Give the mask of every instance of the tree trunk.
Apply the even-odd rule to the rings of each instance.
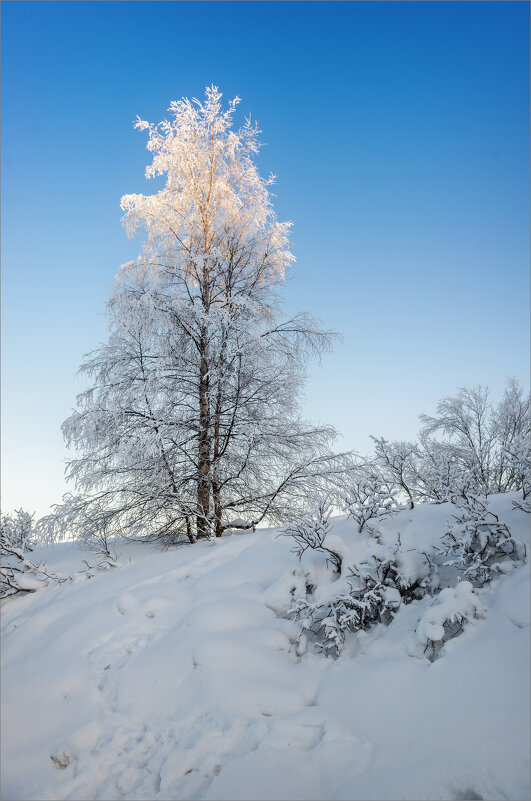
[[[220,447],[220,423],[221,401],[221,380],[220,382],[217,394],[214,433],[214,441],[213,462],[214,466],[212,482],[212,489],[214,508],[215,534],[217,538],[222,536],[222,511],[220,491],[220,482],[219,467],[218,463]]]
[[[225,361],[226,343],[225,331],[224,331],[222,342],[219,365],[218,385],[217,389],[214,428],[213,465],[214,466],[212,484],[212,488],[214,508],[215,532],[216,537],[221,537],[223,532],[222,519],[222,510],[220,490],[219,458],[220,454],[220,428],[222,401],[222,385]]]
[[[194,535],[193,537],[192,527],[191,523],[190,516],[186,515],[186,529],[188,538],[191,544],[194,544],[195,540]]]
[[[199,471],[197,493],[198,512],[196,518],[197,538],[209,536],[210,497],[211,483],[210,470],[211,466],[210,457],[211,446],[209,424],[209,395],[208,356],[208,343],[206,327],[201,334],[200,353],[201,357],[200,368],[199,393],[199,442],[198,465]]]
[[[215,522],[215,533],[216,537],[221,537],[223,532],[222,517],[222,509],[220,497],[219,482],[219,473],[216,467],[214,472],[213,483],[214,516]]]

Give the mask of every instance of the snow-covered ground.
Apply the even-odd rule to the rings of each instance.
[[[485,617],[467,624],[463,634],[447,642],[438,659],[431,663],[420,650],[415,626],[434,598],[426,597],[401,608],[391,624],[350,636],[339,659],[308,652],[298,655],[295,642],[300,626],[287,618],[298,565],[290,540],[271,529],[163,551],[141,543],[119,544],[119,566],[86,580],[50,585],[32,594],[6,600],[2,608],[2,798],[11,799],[528,799],[530,794],[529,651],[529,563],[498,579],[478,594],[487,610]],[[450,507],[424,505],[381,524],[388,539],[400,532],[403,547],[428,547],[442,535]],[[69,542],[35,553],[57,573],[75,574],[91,556]],[[511,528],[514,538],[529,543],[529,516],[512,508],[513,495],[493,497],[491,506]],[[352,521],[337,517],[332,535],[348,544],[356,538]]]

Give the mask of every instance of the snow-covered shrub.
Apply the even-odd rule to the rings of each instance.
[[[389,485],[394,488],[403,497],[407,498],[407,502],[410,509],[414,508],[414,482],[417,472],[418,451],[415,443],[403,441],[387,441],[383,437],[379,438],[372,436],[375,448],[375,461]]]
[[[434,434],[440,433],[448,437],[441,444],[451,449],[462,473],[467,474],[474,483],[474,489],[488,492],[491,484],[495,436],[489,421],[492,409],[490,405],[488,388],[479,385],[473,388],[462,387],[456,396],[449,396],[439,400],[436,416],[421,415],[422,426],[421,437],[430,440]]]
[[[446,641],[458,635],[463,629],[463,624],[468,622],[472,619],[484,616],[486,609],[469,581],[460,581],[455,588],[447,587],[440,592],[421,617],[416,628],[416,638],[423,647],[424,653],[433,661]]]
[[[21,592],[33,592],[47,584],[50,580],[61,583],[70,579],[70,577],[60,577],[47,571],[46,564],[33,562],[26,557],[23,550],[12,543],[5,531],[3,529],[0,536],[0,598],[5,598]]]
[[[20,592],[32,592],[47,583],[47,578],[41,571],[41,566],[26,559],[22,550],[11,546],[5,547],[2,538],[0,570],[0,598],[5,598]]]
[[[34,543],[34,515],[22,509],[18,509],[12,514],[7,514],[2,516],[0,524],[0,529],[2,537],[2,541],[8,543],[12,546],[23,551],[32,551]]]
[[[118,556],[112,538],[113,531],[112,528],[113,516],[111,512],[106,514],[103,510],[97,520],[96,526],[88,520],[82,532],[84,545],[93,553],[97,560],[95,568],[101,570],[116,567]]]
[[[327,537],[330,532],[329,513],[321,508],[318,515],[301,522],[295,537],[297,544],[296,550],[300,560],[309,549],[322,553],[333,570],[333,574],[319,583],[313,575],[307,578],[305,595],[296,597],[288,613],[301,623],[299,643],[310,636],[318,649],[340,653],[347,633],[367,629],[380,622],[389,623],[400,605],[422,597],[438,586],[438,576],[433,562],[427,554],[401,550],[400,536],[394,548],[385,547],[375,536],[365,539],[364,556],[357,561],[348,558],[348,545],[342,544],[337,536]]]
[[[499,520],[498,516],[488,509],[486,496],[473,491],[471,487],[472,482],[464,478],[459,489],[452,494],[451,500],[457,510],[448,523],[447,529],[442,538],[443,548],[443,555],[452,557],[443,563],[447,566],[452,566],[463,572],[467,579],[480,588],[497,574],[507,572],[526,559],[525,545],[514,540],[508,526]]]
[[[520,486],[522,493],[522,500],[513,502],[514,508],[519,508],[528,513],[531,513],[531,442],[529,437],[520,436],[516,438],[509,444],[505,446],[505,456],[507,462],[514,474],[516,481]]]
[[[49,578],[44,564],[33,562],[27,558],[26,553],[33,550],[34,540],[33,515],[20,509],[11,514],[2,516],[0,530],[0,598],[4,598],[20,592],[31,592],[46,584]]]
[[[285,535],[292,537],[296,544],[293,550],[300,560],[305,552],[309,549],[321,552],[326,555],[327,563],[331,564],[335,572],[341,573],[342,563],[341,555],[325,544],[325,539],[331,528],[329,520],[333,509],[328,497],[318,502],[315,512],[304,517],[292,525],[285,531]]]
[[[496,462],[496,477],[492,491],[497,492],[507,492],[517,490],[523,490],[523,498],[525,502],[531,490],[531,432],[530,395],[525,396],[521,387],[515,379],[509,379],[502,400],[493,412],[492,425],[495,433],[498,450]]]
[[[98,561],[96,567],[102,569],[115,566],[117,559],[114,543],[119,532],[116,524],[117,516],[115,511],[107,509],[103,503],[92,502],[88,503],[81,497],[68,494],[63,497],[63,503],[54,507],[53,513],[39,520],[37,524],[37,531],[40,541],[52,544],[70,537],[77,539],[82,546],[93,553]]]
[[[371,573],[364,575],[352,572],[348,591],[339,593],[326,602],[312,601],[307,598],[298,598],[289,612],[302,623],[301,636],[311,632],[315,635],[317,647],[325,651],[334,650],[337,655],[341,652],[347,631],[353,632],[366,629],[378,622],[389,622],[401,603],[400,594],[396,589],[385,585]]]
[[[522,388],[515,379],[509,379],[500,404],[492,405],[488,387],[461,388],[455,396],[443,398],[438,404],[435,416],[421,415],[422,427],[419,438],[450,450],[453,454],[460,474],[473,478],[473,489],[478,492],[491,493],[507,492],[522,489],[521,477],[514,469],[507,455],[520,440],[528,441],[531,434],[530,401],[529,395],[524,395]],[[434,434],[443,434],[445,439],[439,442],[433,439]]]
[[[438,504],[447,502],[462,472],[452,448],[448,447],[445,443],[441,443],[426,437],[421,437],[418,447],[419,458],[416,464],[416,474],[413,484],[413,492],[416,499],[420,502],[426,502]]]
[[[347,513],[357,524],[359,534],[363,531],[374,532],[374,527],[369,521],[376,522],[388,516],[399,507],[391,484],[374,464],[368,463],[362,466],[358,466],[349,476],[348,489],[344,491],[340,502]]]
[[[430,554],[424,551],[419,551],[415,549],[403,550],[399,534],[397,545],[392,549],[388,549],[386,555],[380,558],[377,570],[379,576],[385,585],[395,587],[400,594],[402,602],[407,604],[437,590],[439,586],[439,575],[436,563]]]

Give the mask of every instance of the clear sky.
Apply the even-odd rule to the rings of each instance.
[[[202,95],[207,84],[216,83],[228,98],[240,95],[242,115],[251,111],[263,130],[260,169],[278,174],[276,208],[279,219],[293,220],[293,247],[297,261],[286,289],[287,306],[312,312],[344,336],[344,344],[311,371],[304,411],[312,419],[333,424],[343,435],[336,447],[368,452],[371,433],[393,438],[414,438],[420,412],[432,412],[438,399],[463,385],[488,384],[497,397],[511,374],[528,386],[529,355],[529,3],[515,2],[18,2],[2,2],[2,386],[3,510],[22,506],[43,515],[67,488],[62,475],[66,453],[59,428],[82,385],[74,376],[84,354],[106,338],[104,306],[120,264],[136,256],[140,243],[128,241],[120,223],[120,195],[152,190],[144,179],[146,135],[132,129],[136,114],[155,123],[165,116],[170,100]]]

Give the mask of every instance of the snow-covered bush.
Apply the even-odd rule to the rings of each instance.
[[[376,466],[398,494],[413,508],[415,501],[440,503],[447,501],[455,483],[466,475],[473,481],[475,491],[492,494],[519,490],[523,491],[523,508],[528,511],[529,503],[526,499],[531,490],[530,465],[530,443],[531,431],[530,400],[516,380],[509,379],[502,399],[497,405],[491,402],[488,387],[461,388],[456,395],[441,399],[434,415],[422,415],[418,442],[388,441],[382,437],[374,437],[374,456],[372,464]]]
[[[517,482],[520,486],[522,493],[522,500],[513,502],[514,508],[519,508],[528,513],[531,513],[531,441],[529,437],[520,436],[516,438],[509,444],[505,446],[505,456],[507,462],[514,474]]]
[[[417,467],[418,455],[416,443],[401,441],[387,441],[382,437],[378,438],[373,436],[375,451],[375,461],[389,485],[398,491],[402,496],[406,498],[410,509],[414,508],[414,481],[417,474]]]
[[[438,585],[438,575],[433,561],[427,554],[402,550],[400,537],[394,547],[384,546],[380,540],[380,532],[376,531],[352,532],[355,538],[359,538],[358,558],[349,552],[349,545],[331,532],[330,516],[332,508],[327,498],[318,505],[315,513],[305,518],[284,533],[295,540],[295,550],[300,561],[304,561],[310,551],[322,554],[329,569],[324,573],[316,574],[315,569],[306,573],[306,595],[293,596],[295,601],[287,613],[301,623],[299,645],[310,637],[318,649],[340,653],[347,633],[367,629],[379,622],[389,623],[400,605],[422,597]]]
[[[34,543],[34,515],[22,509],[18,509],[12,514],[7,514],[2,516],[0,524],[0,530],[3,542],[9,543],[12,546],[23,551],[32,551]]]
[[[461,486],[453,492],[451,499],[456,511],[449,520],[446,531],[442,538],[444,556],[451,557],[443,563],[447,566],[452,566],[463,572],[467,579],[480,588],[497,574],[507,572],[526,559],[525,545],[514,540],[508,526],[499,520],[498,516],[489,510],[487,504],[487,496],[473,491],[474,481],[465,477],[461,482]]]
[[[510,379],[507,384],[502,401],[494,410],[492,420],[492,426],[495,432],[498,453],[496,461],[497,465],[496,477],[491,491],[498,492],[506,492],[522,489],[524,502],[530,493],[531,473],[531,424],[530,395],[524,396],[522,388],[515,379]]]
[[[20,592],[31,592],[46,584],[50,577],[47,573],[45,565],[31,561],[26,556],[27,552],[33,550],[34,542],[34,532],[33,521],[34,515],[19,509],[12,514],[2,515],[0,530],[0,598],[4,598]]]
[[[118,556],[115,547],[115,542],[113,526],[114,516],[112,512],[107,512],[103,509],[95,520],[90,517],[84,518],[84,524],[80,532],[84,546],[90,550],[98,561],[94,567],[99,570],[116,567]]]
[[[81,497],[68,494],[64,496],[62,504],[54,507],[54,511],[49,515],[39,520],[37,524],[37,531],[40,541],[52,544],[73,536],[84,547],[97,556],[99,568],[114,566],[117,559],[114,543],[119,533],[115,511],[106,508],[102,502],[97,503],[93,501],[89,503]]]
[[[454,488],[459,480],[462,470],[459,465],[453,450],[444,443],[438,442],[428,437],[421,437],[418,446],[418,460],[416,464],[416,474],[413,481],[413,493],[417,501],[439,504],[448,501]]]
[[[442,590],[439,603],[426,614],[417,634],[425,638],[425,647],[431,658],[442,646],[443,641],[456,634],[468,616],[480,614],[481,606],[472,587],[481,587],[496,576],[507,572],[525,560],[525,546],[515,541],[508,527],[487,505],[487,496],[476,491],[475,474],[458,476],[452,472],[453,489],[449,490],[453,511],[439,548],[433,544],[428,550],[402,546],[400,533],[392,546],[381,531],[366,524],[385,515],[383,492],[374,481],[371,492],[364,495],[373,502],[360,504],[355,510],[364,512],[364,517],[356,519],[357,527],[352,530],[352,540],[333,531],[330,518],[331,508],[328,502],[320,504],[315,514],[307,517],[287,532],[294,538],[303,573],[306,577],[305,593],[294,593],[289,614],[301,623],[299,644],[308,640],[324,651],[339,654],[343,647],[347,633],[368,629],[378,623],[389,623],[400,604],[408,604],[439,592],[442,582],[451,585]],[[327,571],[315,568],[316,554],[329,566]],[[465,579],[458,588],[450,589],[459,573]]]
[[[325,544],[325,539],[331,528],[330,518],[333,509],[328,497],[318,502],[315,512],[306,516],[292,525],[286,530],[285,534],[293,538],[296,544],[293,550],[297,555],[300,561],[303,555],[308,549],[322,552],[337,573],[341,573],[342,563],[341,555]]]
[[[475,492],[496,493],[514,491],[522,488],[521,477],[514,469],[508,454],[521,439],[528,441],[531,434],[530,401],[529,395],[525,396],[522,388],[515,379],[509,379],[503,398],[497,406],[491,403],[488,388],[480,386],[472,388],[464,387],[454,396],[445,397],[438,403],[435,416],[421,415],[422,426],[420,438],[437,446],[442,446],[452,452],[460,474],[473,478]],[[432,437],[437,434],[445,435],[445,439],[438,442]]]
[[[507,525],[487,508],[488,493],[522,489],[522,501],[515,504],[528,512],[531,495],[531,450],[529,442],[529,401],[516,381],[509,381],[501,404],[491,405],[487,388],[461,389],[457,395],[440,401],[436,417],[423,416],[419,443],[395,442],[373,437],[376,452],[372,459],[357,459],[333,501],[344,509],[356,525],[353,538],[359,545],[354,547],[330,530],[331,506],[321,506],[316,514],[304,517],[287,532],[295,539],[298,558],[309,565],[309,552],[315,553],[308,573],[301,571],[307,578],[305,596],[295,597],[289,612],[302,623],[301,637],[307,635],[321,648],[339,653],[348,633],[367,628],[378,622],[388,622],[398,607],[455,584],[458,574],[467,580],[455,597],[468,598],[466,585],[481,587],[495,576],[507,572],[526,559],[525,545],[515,542]],[[405,508],[404,500],[412,510],[416,502],[451,503],[454,510],[442,538],[442,546],[430,545],[429,553],[402,547],[400,540],[392,548],[377,524]],[[322,554],[333,574],[314,571],[316,553]],[[446,636],[458,619],[449,617],[445,624]]]
[[[427,552],[414,549],[403,550],[399,534],[398,541],[394,548],[387,549],[385,556],[380,556],[377,572],[383,583],[387,586],[395,587],[400,594],[401,600],[406,604],[423,597],[428,593],[432,593],[439,588],[439,572],[434,558]]]
[[[460,581],[455,588],[447,587],[440,592],[421,617],[416,628],[416,639],[423,647],[424,653],[433,661],[446,641],[458,635],[463,629],[463,624],[468,623],[471,619],[482,617],[486,609],[469,581]]]
[[[289,613],[301,622],[300,638],[311,635],[316,647],[327,652],[331,651],[338,655],[342,650],[347,632],[365,630],[380,622],[388,624],[402,603],[407,604],[416,599],[420,599],[428,592],[433,592],[438,584],[437,572],[431,559],[425,554],[404,552],[398,546],[393,549],[383,547],[375,540],[371,540],[374,553],[365,559],[346,568],[346,576],[327,586],[316,587],[308,585],[306,597],[297,597]]]
[[[395,496],[392,483],[388,481],[381,471],[375,464],[367,463],[358,467],[349,474],[348,487],[341,496],[340,503],[349,516],[356,522],[359,534],[363,531],[374,532],[374,526],[368,521],[376,522],[388,516],[400,506]]]
[[[46,563],[39,563],[29,560],[22,549],[13,544],[6,531],[2,530],[0,537],[0,598],[5,598],[21,592],[33,592],[47,584],[50,580],[61,583],[70,579],[70,577],[60,577],[47,571]]]
[[[302,623],[301,636],[312,632],[316,640],[316,646],[325,651],[333,649],[337,655],[341,652],[347,631],[353,632],[366,629],[378,622],[389,622],[401,603],[400,595],[397,590],[384,584],[370,572],[365,575],[351,571],[352,581],[348,582],[348,590],[330,598],[327,602],[312,601],[307,598],[298,598],[289,612]]]

